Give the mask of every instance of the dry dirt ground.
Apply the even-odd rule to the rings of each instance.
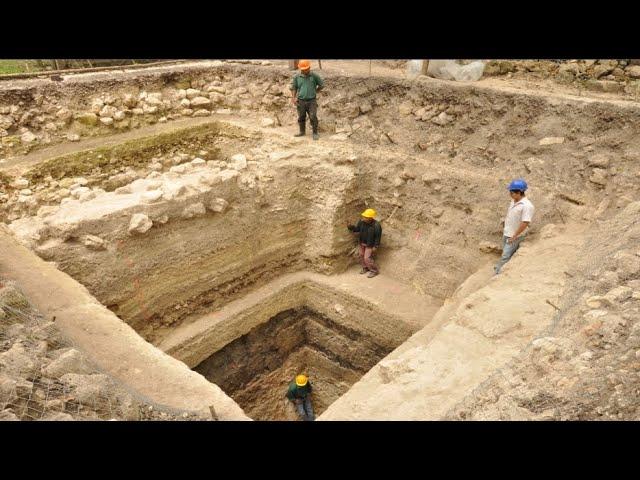
[[[54,85],[44,80],[0,83],[0,108],[7,128],[0,167],[0,214],[5,251],[0,254],[1,273],[26,295],[34,315],[52,320],[74,352],[82,352],[104,376],[148,402],[205,419],[212,405],[220,419],[245,419],[249,411],[265,418],[272,413],[255,403],[241,409],[230,397],[252,397],[266,385],[282,383],[305,355],[264,372],[265,383],[242,390],[220,365],[241,351],[259,352],[261,328],[283,311],[308,306],[291,292],[276,300],[272,293],[295,277],[311,275],[334,292],[310,303],[327,318],[366,319],[357,328],[385,331],[387,315],[397,315],[409,339],[388,349],[379,364],[353,378],[322,401],[322,419],[629,419],[638,417],[638,323],[640,268],[637,222],[640,164],[640,106],[626,90],[599,92],[557,82],[558,66],[546,65],[530,75],[519,70],[473,82],[453,82],[429,78],[410,79],[391,63],[374,62],[370,77],[368,61],[322,61],[327,88],[319,97],[320,141],[291,137],[297,125],[287,86],[291,75],[284,62],[231,63],[208,61],[138,71],[78,75]],[[508,180],[525,176],[537,214],[527,241],[499,277],[491,276],[491,264],[497,260]],[[378,258],[383,274],[371,280],[357,274],[352,239],[346,228],[366,206],[376,208],[385,232]],[[10,321],[5,355],[31,358],[2,385],[25,381],[37,385],[50,363],[77,354],[27,343],[32,327]],[[604,87],[634,85],[630,78],[606,79],[618,67],[597,63]],[[227,386],[221,390],[198,373],[199,365],[216,353],[215,372],[204,373]],[[282,358],[271,351],[286,345],[265,342],[265,359]],[[9,417],[25,406],[6,403]],[[381,315],[363,315],[366,308],[380,309]],[[6,360],[1,373],[7,375],[13,360]],[[247,370],[261,365],[254,357]]]
[[[487,68],[487,73],[479,80],[473,84],[523,93],[535,93],[554,94],[571,97],[586,97],[610,100],[622,98],[629,98],[637,101],[640,97],[640,91],[634,88],[626,93],[622,89],[614,92],[595,91],[586,87],[581,83],[568,81],[560,81],[557,77],[557,66],[555,62],[544,61],[540,62],[531,62],[540,67],[535,71],[520,71],[509,68],[507,72],[500,73],[499,69],[492,72]],[[367,77],[371,76],[380,77],[402,78],[406,79],[410,77],[406,67],[399,61],[383,61],[375,60],[371,62],[371,70],[369,60],[322,60],[322,71],[318,67],[317,61],[313,60],[312,65],[319,73],[328,72],[346,75]],[[288,63],[284,61],[272,60],[273,64],[285,67]],[[634,77],[629,79],[635,87],[635,81],[640,77]],[[519,62],[512,62],[517,66]],[[432,81],[439,81],[433,77]]]

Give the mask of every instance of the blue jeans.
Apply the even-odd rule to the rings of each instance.
[[[496,274],[498,274],[503,266],[508,262],[513,255],[518,249],[521,243],[524,239],[524,235],[520,235],[516,241],[511,244],[507,243],[509,237],[503,236],[503,247],[502,255],[500,259],[494,268]]]
[[[310,396],[308,396],[303,399],[296,399],[295,403],[299,416],[305,421],[314,421],[315,418],[311,401]]]

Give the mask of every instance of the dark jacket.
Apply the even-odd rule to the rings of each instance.
[[[307,397],[312,391],[311,381],[306,382],[308,383],[303,387],[299,387],[293,380],[289,385],[286,397],[291,400],[298,399],[303,399]]]
[[[379,247],[380,241],[381,241],[382,229],[379,221],[374,220],[373,222],[367,223],[360,219],[356,225],[357,226],[349,225],[348,228],[351,232],[359,233],[359,242],[362,244],[366,244],[367,247]]]

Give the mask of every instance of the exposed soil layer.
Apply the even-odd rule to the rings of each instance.
[[[392,350],[373,337],[305,307],[282,312],[267,322],[254,328],[247,334],[233,341],[198,365],[195,370],[219,386],[238,403],[249,416],[257,420],[289,420],[296,417],[291,406],[285,397],[288,385],[297,374],[304,373],[310,377],[313,387],[313,403],[316,414],[320,414],[332,403],[343,394],[365,373]],[[386,341],[391,341],[397,346],[406,339],[405,334]]]

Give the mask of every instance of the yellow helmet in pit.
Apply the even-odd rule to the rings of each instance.
[[[302,374],[297,376],[296,377],[295,381],[297,386],[302,387],[308,384],[308,377]]]
[[[368,208],[370,209],[367,209],[363,212],[362,212],[361,216],[367,218],[375,218],[376,214],[376,212],[374,209]]]

